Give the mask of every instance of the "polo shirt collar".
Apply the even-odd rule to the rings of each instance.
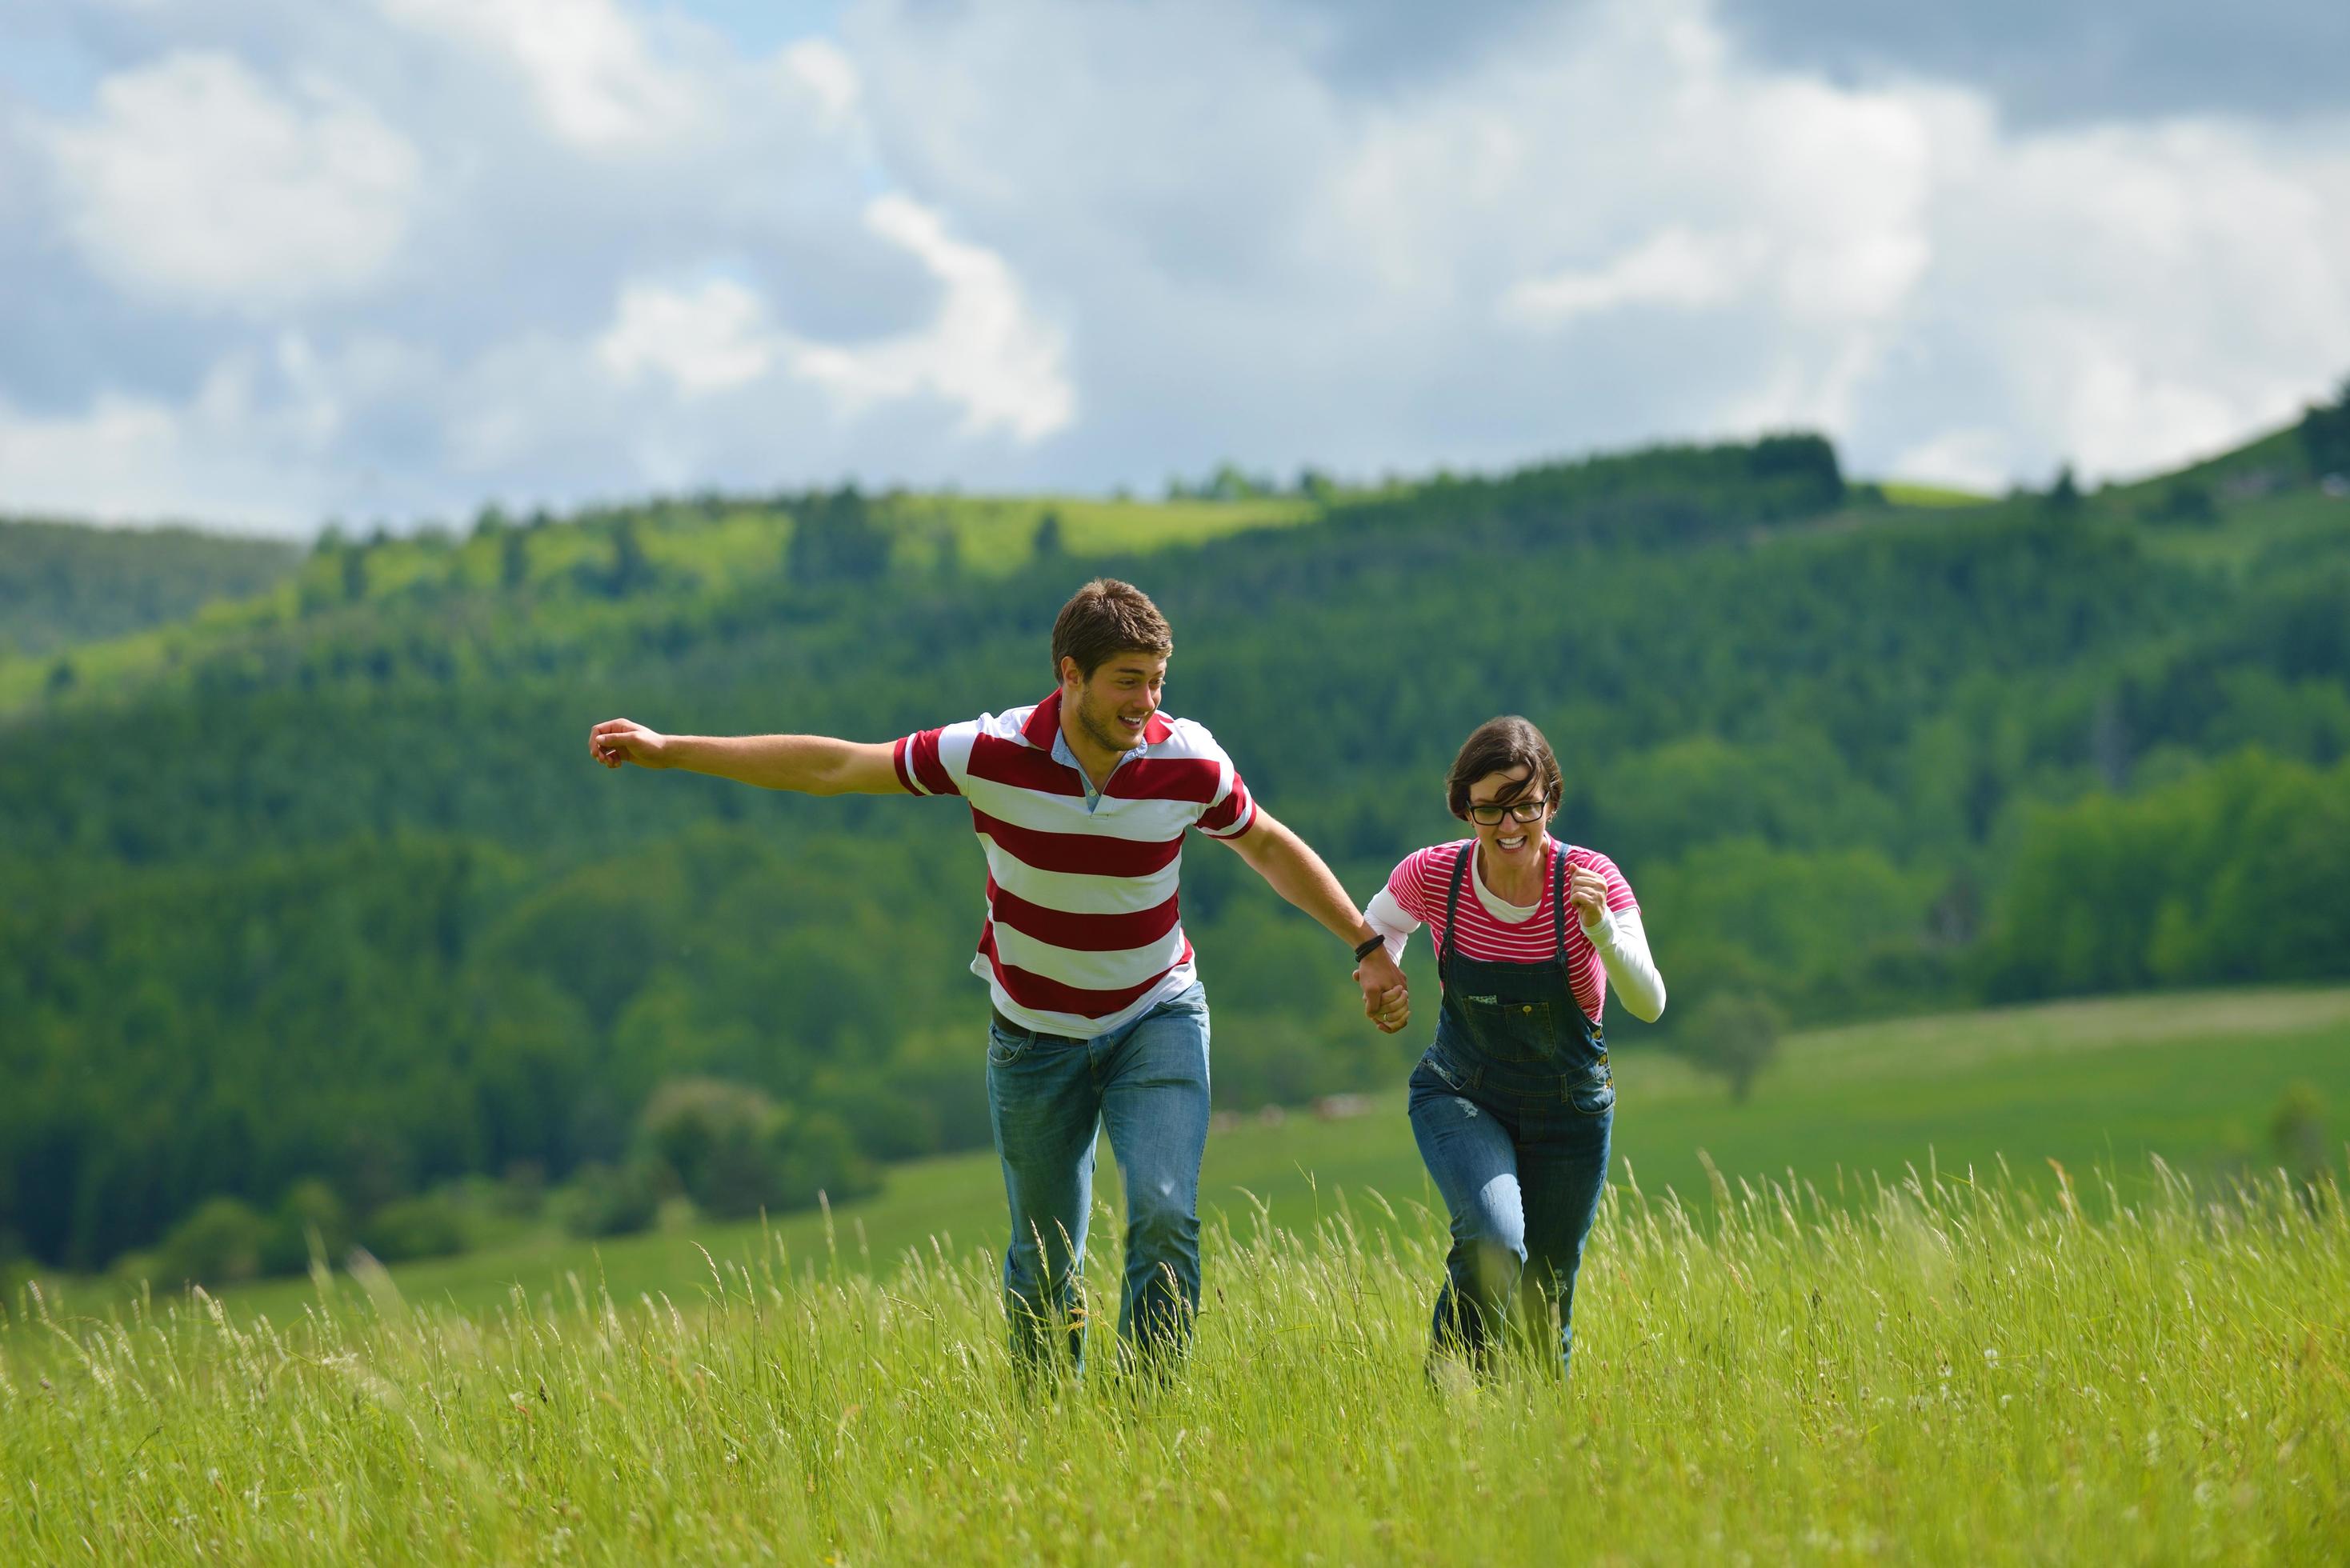
[[[1035,705],[1022,732],[1024,739],[1032,746],[1056,755],[1069,765],[1076,765],[1073,755],[1068,755],[1060,723],[1062,692],[1057,687]],[[1126,755],[1134,755],[1171,737],[1171,727],[1160,712],[1154,712],[1146,723],[1143,747]]]
[[[1030,745],[1050,753],[1060,729],[1061,690],[1056,687],[1042,701],[1035,705],[1023,730],[1024,737]]]

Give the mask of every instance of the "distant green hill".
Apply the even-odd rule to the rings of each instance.
[[[302,1178],[324,1178],[356,1214],[468,1173],[568,1172],[641,1153],[637,1117],[659,1083],[694,1075],[753,1085],[784,1106],[792,1204],[886,1160],[983,1143],[972,1039],[981,992],[966,975],[984,872],[951,802],[812,801],[590,765],[583,732],[615,712],[678,731],[807,730],[878,739],[1042,696],[1051,616],[1076,582],[1108,568],[1148,587],[1178,629],[1169,707],[1211,725],[1263,799],[1366,897],[1405,850],[1454,836],[1440,782],[1461,735],[1498,711],[1533,716],[1558,745],[1569,781],[1560,833],[1614,855],[1638,888],[1675,1001],[1657,1040],[1669,1042],[1710,996],[1759,996],[1806,1025],[2006,998],[2344,975],[2350,916],[2350,511],[2299,470],[2178,499],[2161,483],[1949,507],[1906,507],[1846,481],[1827,443],[1803,436],[1635,453],[1356,493],[1154,505],[836,493],[669,502],[393,542],[328,541],[259,597],[72,652],[73,680],[1,664],[0,997],[0,1246],[87,1268],[163,1235],[208,1193],[272,1207]],[[1390,1081],[1426,1031],[1381,1041],[1350,1013],[1343,951],[1206,844],[1186,864],[1184,914],[1216,1004],[1218,1096],[1240,1106]]]
[[[1878,486],[1888,503],[1898,505],[1933,508],[1970,506],[1989,504],[1993,498],[1953,487],[1894,481],[1887,481]]]
[[[249,598],[293,575],[303,556],[301,547],[280,541],[230,538],[183,528],[105,529],[66,524],[0,518],[0,670],[8,658],[35,659],[75,643],[102,640],[185,618],[216,600]]]

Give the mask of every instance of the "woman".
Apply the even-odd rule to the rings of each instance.
[[[1599,1022],[1607,984],[1635,1015],[1653,1022],[1666,1002],[1631,888],[1607,857],[1548,836],[1562,783],[1553,749],[1532,722],[1509,715],[1482,724],[1462,746],[1447,780],[1448,805],[1474,829],[1471,839],[1419,849],[1400,863],[1366,912],[1399,960],[1409,932],[1425,922],[1438,953],[1441,999],[1435,1041],[1409,1078],[1409,1114],[1419,1148],[1450,1210],[1452,1243],[1434,1313],[1432,1355],[1456,1352],[1484,1367],[1497,1341],[1513,1331],[1535,1344],[1555,1308],[1562,1372],[1571,1353],[1574,1282],[1605,1179],[1616,1098]]]

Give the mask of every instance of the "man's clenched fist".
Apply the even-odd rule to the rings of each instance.
[[[671,765],[668,752],[670,738],[627,719],[619,718],[600,722],[590,731],[590,755],[608,768],[618,768],[628,763],[656,770]]]

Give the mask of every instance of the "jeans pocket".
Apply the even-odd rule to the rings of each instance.
[[[1603,1064],[1596,1068],[1585,1079],[1570,1087],[1567,1093],[1568,1103],[1577,1111],[1585,1116],[1596,1116],[1611,1112],[1617,1098],[1611,1075]]]
[[[1421,1063],[1430,1073],[1454,1092],[1463,1091],[1467,1085],[1467,1076],[1457,1070],[1431,1047],[1423,1056]]]
[[[1011,1066],[1026,1054],[1034,1044],[1034,1035],[1010,1034],[991,1024],[989,1031],[987,1059],[991,1066]]]
[[[1210,1008],[1202,981],[1194,981],[1190,986],[1161,1002],[1159,1007],[1167,1011],[1206,1015]]]

